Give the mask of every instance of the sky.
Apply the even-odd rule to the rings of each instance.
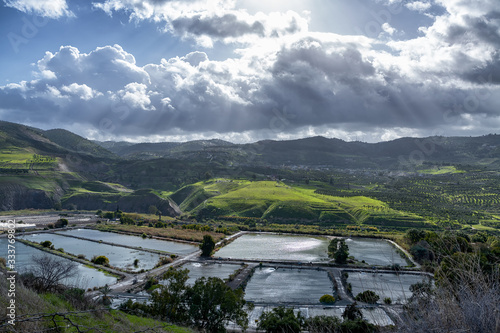
[[[237,143],[253,142],[264,139],[285,140],[322,135],[350,141],[379,142],[403,137],[450,136],[478,136],[496,132],[500,124],[500,0],[193,0],[0,0],[0,119],[45,129],[64,128],[90,139],[141,142],[180,141],[217,138]]]

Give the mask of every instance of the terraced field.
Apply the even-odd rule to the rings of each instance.
[[[332,225],[360,224],[377,225],[391,225],[407,227],[416,227],[427,226],[426,221],[419,216],[398,211],[390,208],[382,201],[362,196],[345,197],[325,195],[316,193],[316,188],[312,186],[289,185],[283,182],[271,181],[256,181],[216,179],[208,181],[195,183],[179,190],[171,196],[184,211],[188,211],[202,217],[215,218],[222,216],[246,217],[286,223],[292,221],[300,221],[307,224]]]

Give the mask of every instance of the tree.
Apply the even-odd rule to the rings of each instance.
[[[345,320],[349,320],[353,321],[358,319],[362,319],[364,317],[363,316],[361,312],[357,306],[357,303],[355,302],[351,304],[347,305],[342,315],[342,318]]]
[[[26,284],[32,287],[38,291],[44,292],[56,290],[62,280],[73,277],[77,274],[77,264],[72,261],[64,260],[51,256],[43,255],[45,256],[32,256],[32,260],[33,264],[30,270],[29,276],[26,276]]]
[[[111,301],[109,297],[108,296],[110,292],[111,294],[112,289],[110,288],[108,284],[104,284],[106,285],[98,290],[103,294],[102,301],[104,305],[110,305],[111,303]]]
[[[299,333],[304,322],[304,320],[300,311],[296,317],[292,308],[285,308],[281,306],[276,308],[269,312],[263,312],[259,319],[258,330],[264,330],[268,333]]]
[[[207,257],[211,256],[213,251],[215,248],[215,242],[211,235],[204,235],[202,243],[200,244],[200,248],[202,252],[201,256]]]
[[[105,256],[94,256],[91,260],[91,262],[97,265],[104,265],[109,264],[109,259]]]
[[[305,321],[304,329],[311,333],[330,333],[339,332],[339,330],[341,325],[341,321],[338,317],[322,315],[321,316],[317,316],[309,318]]]
[[[358,301],[367,303],[374,304],[380,299],[379,295],[378,295],[374,292],[370,290],[367,290],[357,294],[358,295],[354,298]]]
[[[158,208],[154,205],[150,205],[148,209],[148,213],[152,215],[156,215],[156,214],[158,210]]]
[[[225,325],[229,322],[234,322],[244,330],[248,327],[248,316],[245,310],[246,302],[244,299],[244,293],[242,289],[238,289],[234,291],[219,278],[212,277],[208,278],[203,277],[196,280],[195,284],[187,290],[187,301],[189,308],[188,312],[193,325],[202,331],[211,332],[225,332]]]
[[[170,267],[169,270],[162,275],[162,280],[164,280],[164,284],[152,292],[151,299],[150,311],[153,316],[161,318],[163,320],[175,323],[185,323],[189,318],[187,314],[188,307],[185,301],[187,290],[186,282],[188,279],[189,270],[176,270]]]
[[[409,243],[411,246],[411,244],[415,244],[420,241],[424,239],[426,235],[426,231],[413,228],[412,229],[408,229],[404,237]]]
[[[342,239],[334,238],[330,243],[328,247],[328,252],[330,257],[333,257],[336,263],[341,264],[346,264],[349,254],[348,250],[349,250],[347,245],[344,239]]]
[[[224,326],[230,321],[235,323],[244,329],[248,327],[248,316],[244,308],[248,307],[244,298],[244,292],[240,289],[234,291],[218,278],[198,278],[192,287],[186,285],[189,269],[177,270],[170,268],[162,277],[165,283],[151,293],[151,304],[143,309],[147,313],[162,320],[180,324],[192,325],[204,331],[211,332],[225,332]]]

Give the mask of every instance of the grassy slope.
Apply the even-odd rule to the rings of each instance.
[[[256,182],[237,180],[231,181],[223,179],[216,179],[205,182],[199,182],[177,192],[173,197],[179,199],[183,199],[181,206],[193,212],[208,211],[216,212],[217,215],[231,215],[271,219],[320,221],[324,224],[334,223],[355,224],[370,224],[381,225],[387,221],[400,222],[404,224],[422,223],[424,220],[415,215],[403,213],[390,208],[383,202],[363,196],[347,197],[338,197],[316,194],[314,186],[290,186],[282,182],[268,181],[260,181]],[[192,203],[199,203],[196,207]]]

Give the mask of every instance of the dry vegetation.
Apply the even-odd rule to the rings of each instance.
[[[157,228],[144,226],[126,225],[101,225],[96,227],[98,230],[105,231],[114,231],[131,233],[139,235],[139,236],[143,234],[159,237],[197,242],[201,242],[203,240],[203,236],[208,234],[212,236],[215,241],[217,242],[224,238],[225,234],[219,233],[187,229],[183,229],[180,227],[173,227]]]

